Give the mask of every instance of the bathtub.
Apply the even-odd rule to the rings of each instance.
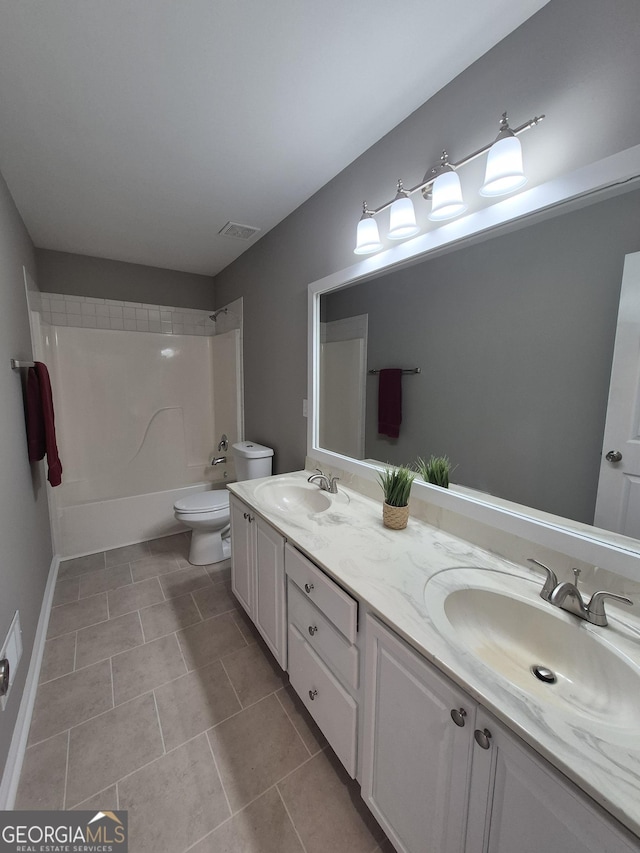
[[[58,508],[59,552],[63,559],[80,556],[165,536],[189,529],[175,520],[173,508],[176,501],[190,494],[212,489],[212,483],[203,483],[152,493],[82,503]],[[226,483],[216,483],[213,488],[226,488]]]

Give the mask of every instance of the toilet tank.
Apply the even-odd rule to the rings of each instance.
[[[270,476],[272,472],[273,449],[250,441],[244,441],[232,445],[237,480],[242,481]]]

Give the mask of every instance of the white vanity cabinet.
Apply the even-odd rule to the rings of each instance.
[[[232,541],[232,589],[236,597],[250,617],[281,667],[286,670],[287,666],[286,617],[286,597],[284,563],[285,538],[235,496],[230,495],[230,506]]]
[[[476,730],[491,735],[486,741],[480,738],[486,749],[474,743],[466,848],[467,853],[542,853],[639,853],[640,844],[574,785],[483,709],[479,709],[476,718]]]
[[[354,599],[291,545],[285,545],[285,565],[288,581],[288,642],[290,682],[317,723],[351,777],[355,778],[357,770],[358,686],[359,653],[356,645],[358,604]]]
[[[379,621],[368,614],[366,622],[362,796],[400,853],[607,853],[638,853],[639,847],[621,827],[575,787]]]
[[[376,619],[368,615],[366,619],[366,652],[363,701],[364,709],[362,796],[398,851],[402,853],[463,853],[474,726],[476,708],[463,691],[450,682]],[[451,711],[456,715],[459,725],[452,720]]]

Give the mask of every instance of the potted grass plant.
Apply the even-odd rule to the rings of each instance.
[[[451,464],[449,458],[445,456],[437,457],[432,455],[427,462],[419,457],[416,463],[418,472],[424,481],[445,488],[449,488],[449,479],[451,471]]]
[[[383,524],[392,529],[403,529],[407,526],[409,514],[409,497],[412,483],[416,474],[409,468],[405,466],[394,468],[388,468],[377,475],[384,493],[383,516]]]

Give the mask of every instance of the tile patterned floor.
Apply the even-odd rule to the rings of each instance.
[[[129,809],[130,853],[375,853],[393,853],[392,848],[360,799],[358,787],[348,778],[231,593],[229,562],[201,568],[187,563],[188,534],[179,535],[62,562],[60,568],[37,696],[16,804],[16,809]]]

